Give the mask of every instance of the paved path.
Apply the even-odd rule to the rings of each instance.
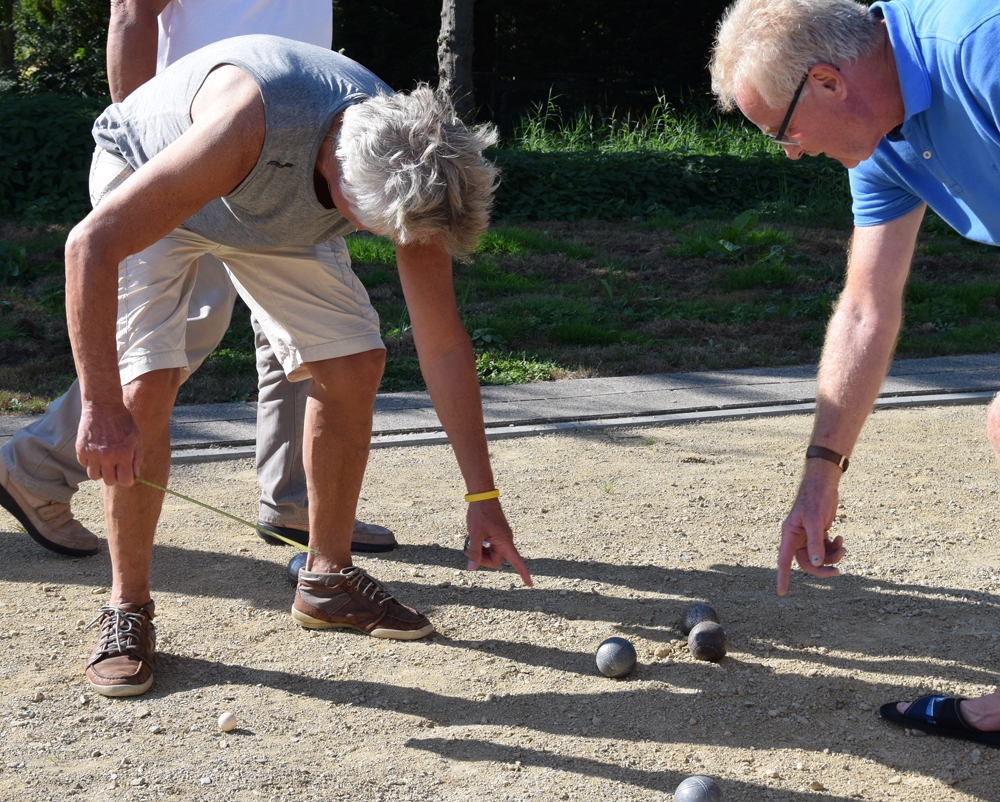
[[[490,439],[572,429],[678,423],[699,420],[812,412],[815,398],[815,366],[798,367],[649,375],[632,377],[572,380],[511,386],[483,388],[484,415]],[[878,406],[986,403],[1000,388],[1000,354],[895,361],[884,384]],[[171,421],[175,463],[253,456],[255,404],[213,404],[176,407]],[[378,394],[375,406],[373,447],[446,442],[426,392]],[[29,416],[0,417],[0,444],[33,417]]]

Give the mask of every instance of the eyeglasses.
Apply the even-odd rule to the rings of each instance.
[[[802,78],[793,96],[783,121],[776,134],[767,134],[768,137],[771,142],[784,146],[799,146],[796,141],[785,139],[784,135],[789,124],[794,110],[809,76],[808,71]]]

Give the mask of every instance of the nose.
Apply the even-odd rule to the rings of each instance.
[[[804,152],[802,148],[796,145],[781,145],[787,157],[793,160],[798,160],[802,156]]]

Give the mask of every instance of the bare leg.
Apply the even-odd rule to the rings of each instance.
[[[164,494],[140,483],[130,488],[103,486],[109,547],[113,572],[111,605],[128,602],[141,606],[150,601],[149,575],[154,536]],[[144,454],[139,476],[164,487],[169,476],[170,456],[169,418],[177,390],[184,374],[180,369],[167,369],[144,374],[123,388],[124,400],[142,435]]]
[[[995,456],[1000,465],[1000,394],[998,394],[993,401],[988,409],[986,422],[988,438],[993,448]]]
[[[984,696],[962,702],[960,708],[961,714],[970,726],[983,731],[994,732],[1000,732],[1000,689]],[[1000,465],[1000,394],[990,404],[987,415],[987,434],[997,460]],[[904,713],[909,707],[910,703],[900,703],[897,707],[900,713]]]
[[[992,693],[977,698],[966,700],[960,703],[960,709],[962,716],[971,727],[984,732],[1000,732],[1000,689]],[[897,705],[897,710],[904,715],[912,703],[902,702]]]
[[[334,573],[351,564],[351,541],[354,519],[370,445],[373,403],[384,365],[384,350],[372,350],[349,356],[309,363],[313,381],[306,412],[304,443],[304,458],[308,487],[310,530],[310,546],[321,554],[309,556],[308,570],[320,573]]]

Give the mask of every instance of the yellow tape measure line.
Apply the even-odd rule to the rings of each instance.
[[[271,529],[266,529],[222,510],[193,498],[140,478],[136,476],[136,481],[152,488],[182,499],[217,513],[247,526],[270,537],[278,539],[303,551],[319,555],[318,551],[279,534]]]

